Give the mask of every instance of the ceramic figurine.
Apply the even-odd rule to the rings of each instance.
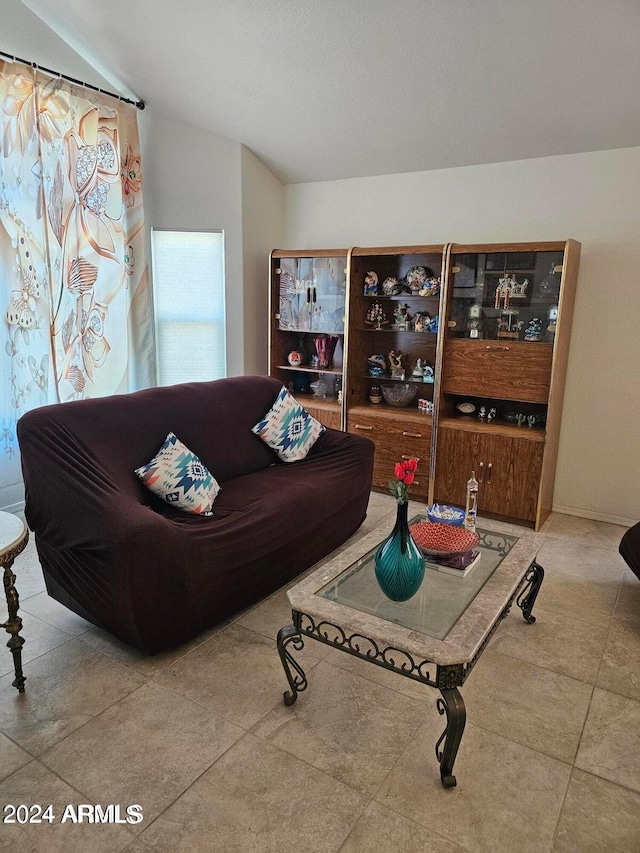
[[[471,305],[468,312],[467,327],[470,338],[475,339],[482,337],[481,333],[483,328],[483,313],[481,305],[477,303]]]
[[[485,406],[481,406],[478,416],[480,419],[484,419],[486,416],[487,411]]]
[[[379,404],[382,400],[382,395],[380,386],[376,385],[372,385],[369,391],[369,399],[371,403],[375,404]]]
[[[439,318],[437,314],[434,318],[430,319],[427,328],[428,331],[437,334],[438,330]]]
[[[410,268],[406,275],[405,280],[410,292],[417,294],[423,287],[427,279],[427,269],[422,266],[417,266]]]
[[[407,330],[409,327],[410,317],[408,312],[409,306],[405,302],[404,306],[398,306],[394,311],[394,322],[393,327],[398,330]]]
[[[364,296],[374,296],[378,295],[378,274],[374,271],[368,271],[365,277],[364,282]]]
[[[389,296],[398,295],[401,291],[398,281],[397,277],[387,277],[383,282],[382,286],[383,294]]]
[[[295,367],[302,365],[303,361],[303,356],[302,352],[298,351],[293,351],[288,354],[287,358],[290,365]]]
[[[365,324],[374,325],[377,330],[379,330],[389,322],[382,306],[378,301],[375,301],[371,307],[367,312],[365,320]]]
[[[423,373],[423,383],[434,383],[434,368],[427,364],[424,368]]]
[[[537,419],[536,419],[535,415],[529,415],[527,418],[527,423],[529,427],[534,427],[536,424]]]
[[[522,426],[526,421],[527,420],[527,416],[521,413],[518,413],[516,417],[517,422],[518,426]]]
[[[519,334],[524,322],[515,319],[519,313],[518,309],[505,307],[501,311],[497,324],[497,339],[518,340]]]
[[[419,296],[435,296],[439,294],[441,285],[441,281],[440,277],[432,277],[428,278],[424,285],[419,291]]]
[[[492,407],[491,407],[487,415],[487,421],[490,422],[494,420],[496,416],[496,408]]]
[[[537,318],[532,318],[525,330],[524,335],[524,340],[537,342],[542,340],[543,319]]]
[[[369,375],[375,377],[380,377],[384,376],[386,370],[387,364],[384,354],[376,354],[368,357],[368,365]]]
[[[422,380],[424,372],[425,366],[421,358],[418,358],[415,366],[412,372],[412,377]]]
[[[401,351],[396,354],[393,349],[388,355],[388,358],[391,371],[391,378],[394,379],[404,380],[405,376],[405,372],[402,366],[402,361],[403,355]]]

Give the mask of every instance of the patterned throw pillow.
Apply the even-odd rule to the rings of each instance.
[[[213,515],[212,508],[214,501],[221,487],[200,459],[187,448],[171,431],[159,451],[149,463],[134,471],[148,489],[169,504],[192,514]]]
[[[320,435],[325,431],[325,427],[308,413],[291,395],[287,389],[283,386],[270,410],[261,421],[252,427],[252,431],[274,450],[283,461],[292,462],[304,459]]]

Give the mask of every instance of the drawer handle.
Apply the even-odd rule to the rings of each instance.
[[[492,474],[492,463],[489,463],[487,467],[487,484],[491,484]]]
[[[479,464],[479,468],[478,483],[481,484],[484,482],[484,464],[485,463],[481,462]]]
[[[422,438],[422,435],[419,433],[410,432],[406,431],[402,431],[402,435],[406,437]]]
[[[355,424],[355,428],[361,430],[373,431],[373,427],[359,424]]]
[[[508,346],[488,345],[486,347],[487,350],[502,351],[509,351],[509,347]]]
[[[410,455],[404,454],[400,457],[403,459],[410,459],[415,458],[418,463],[420,461],[420,457],[415,457]]]

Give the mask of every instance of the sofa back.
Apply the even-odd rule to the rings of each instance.
[[[220,482],[267,467],[276,461],[276,456],[251,430],[272,405],[281,387],[279,380],[264,376],[243,376],[212,381],[153,388],[132,393],[46,406],[26,413],[17,424],[26,486],[32,480],[50,477],[54,483],[59,466],[72,467],[76,465],[80,477],[84,466],[98,467],[116,490],[143,497],[148,494],[134,473],[135,469],[151,460],[170,431],[198,456]]]

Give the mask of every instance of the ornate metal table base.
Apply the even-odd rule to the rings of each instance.
[[[441,694],[436,703],[439,714],[446,715],[446,726],[435,747],[436,756],[440,765],[441,782],[446,789],[457,785],[453,768],[466,723],[466,709],[458,688],[463,684],[499,625],[509,612],[514,599],[523,612],[523,616],[528,623],[536,622],[531,612],[544,577],[544,569],[534,560],[525,576],[496,621],[490,629],[479,650],[470,662],[447,665],[437,664],[427,660],[415,660],[408,652],[392,647],[381,648],[374,639],[357,634],[348,636],[340,626],[326,621],[316,622],[313,617],[298,610],[292,610],[293,623],[280,629],[277,636],[277,647],[290,689],[284,692],[284,702],[288,707],[295,702],[299,693],[304,692],[308,685],[305,673],[292,654],[304,648],[304,635],[409,678],[439,689]]]
[[[8,608],[8,620],[0,625],[11,635],[7,645],[13,656],[15,676],[12,685],[17,688],[19,692],[23,693],[25,689],[24,685],[26,680],[22,668],[22,647],[25,641],[19,634],[22,627],[22,619],[18,616],[19,604],[19,596],[15,586],[16,577],[12,570],[14,559],[26,546],[29,537],[25,537],[23,541],[10,552],[4,555],[2,562],[4,566],[3,584]]]

